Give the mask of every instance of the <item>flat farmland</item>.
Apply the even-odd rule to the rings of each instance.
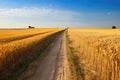
[[[75,77],[76,75],[76,80],[120,80],[120,29],[83,29],[77,28],[79,29],[72,28],[74,29],[69,29],[68,32],[69,47],[71,51],[72,56],[74,56],[73,61],[74,64],[73,65],[74,72],[73,73]]]
[[[32,29],[4,30],[0,30],[1,34],[0,35],[0,80],[120,80],[120,29],[95,29],[71,28],[67,29],[57,28],[40,28],[38,29]]]
[[[44,28],[46,29],[42,28],[44,29],[29,29],[7,30],[0,30],[0,61],[0,80],[10,80],[8,79],[13,80],[17,78],[14,78],[18,76],[18,74],[19,74],[23,71],[24,71],[26,67],[27,67],[29,63],[39,56],[44,49],[50,44],[51,44],[58,35],[62,32],[63,32],[64,29],[56,28]]]

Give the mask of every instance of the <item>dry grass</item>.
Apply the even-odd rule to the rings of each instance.
[[[79,66],[82,71],[83,74],[84,72],[84,75],[82,75],[83,79],[84,80],[120,80],[120,29],[87,29],[69,29],[68,31],[69,39],[71,43],[70,44],[71,49],[74,54],[75,57],[79,63]]]
[[[28,30],[22,30],[18,31],[18,30],[15,31],[11,30],[10,29],[8,33],[7,30],[3,31],[2,35],[3,37],[0,39],[6,39],[12,37],[10,38],[14,37],[19,36],[23,35],[21,36],[32,34],[36,34],[42,32],[47,32],[48,30],[48,33],[47,33],[36,35],[29,37],[23,38],[19,40],[8,41],[10,42],[8,43],[4,43],[0,44],[0,79],[6,79],[11,77],[11,74],[15,74],[13,76],[17,76],[17,74],[15,75],[16,71],[17,71],[21,68],[23,68],[22,72],[23,70],[24,72],[25,66],[27,67],[30,62],[38,56],[40,55],[41,51],[43,51],[47,45],[48,45],[54,40],[55,36],[58,32],[62,31],[64,29],[42,29],[44,30],[40,29],[29,29],[31,30],[26,31]],[[10,32],[12,34],[7,34]],[[4,37],[5,34],[6,37]],[[7,78],[5,77],[8,76]],[[20,71],[19,73],[21,73]],[[12,78],[10,79],[12,80]]]

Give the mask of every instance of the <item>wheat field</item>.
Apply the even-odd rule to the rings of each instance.
[[[68,36],[69,38],[71,51],[74,55],[78,62],[78,65],[81,70],[82,75],[81,75],[83,80],[120,80],[120,29],[77,29],[73,28],[68,30]]]
[[[60,30],[56,28],[45,28],[47,29],[43,28],[38,28],[40,29],[13,29],[9,30],[11,29],[4,30],[0,30],[0,43],[3,43],[13,41],[22,39],[30,37],[37,35],[43,34],[46,33],[53,31]]]
[[[30,62],[31,61],[43,51],[45,47],[47,47],[54,39],[57,34],[63,30],[64,29],[53,28],[49,29],[51,28],[48,28],[44,29],[34,29],[12,30],[0,30],[0,60],[0,79],[5,79],[3,78],[7,76],[8,80],[10,75],[11,77],[11,73],[12,75],[18,77],[15,75],[17,71],[18,70],[23,67],[24,68],[23,66],[29,64]]]

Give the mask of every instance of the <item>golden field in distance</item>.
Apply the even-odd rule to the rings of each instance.
[[[88,29],[72,28],[68,30],[68,36],[70,43],[69,41],[71,52],[72,53],[73,53],[75,59],[77,63],[79,64],[75,66],[78,66],[80,70],[81,78],[84,80],[120,80],[120,29]]]
[[[36,29],[10,29],[12,30],[8,29],[3,30],[5,29],[1,30],[3,29],[0,29],[0,43],[13,41],[16,40],[18,40],[30,37],[41,34],[47,33],[52,31],[61,30],[60,28],[40,28]]]

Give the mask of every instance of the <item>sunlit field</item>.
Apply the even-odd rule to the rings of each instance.
[[[47,28],[45,29],[32,29],[10,30],[0,30],[0,80],[1,80],[2,78],[3,80],[6,75],[9,80],[9,75],[11,78],[12,74],[17,77],[17,75],[21,72],[18,72],[18,74],[14,74],[18,71],[23,68],[24,69],[20,71],[23,71],[28,64],[39,55],[41,54],[41,50],[42,51],[55,39],[56,35],[57,35],[64,29],[53,28],[49,29],[51,28]],[[10,79],[12,80],[12,78]]]
[[[9,30],[10,29],[6,30],[0,30],[0,43],[3,43],[13,41],[22,39],[30,37],[37,35],[48,33],[54,31],[61,30],[58,28],[59,29],[55,28],[48,28],[44,29],[46,28],[42,29],[44,28],[40,28],[38,29],[17,29],[11,30],[13,29]]]
[[[70,47],[71,51],[76,59],[74,59],[78,62],[77,66],[82,70],[80,72],[83,80],[120,80],[120,29],[69,29],[68,31],[68,35],[70,42]]]

